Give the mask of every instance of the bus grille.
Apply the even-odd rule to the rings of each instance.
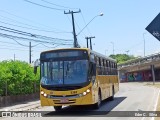
[[[65,102],[61,103],[60,100],[54,100],[52,101],[56,104],[71,104],[76,102],[76,100],[74,99],[70,100],[67,101],[69,102]]]
[[[52,99],[60,99],[64,98],[64,97],[68,99],[71,98],[78,98],[80,96],[77,94],[75,95],[68,95],[64,96],[60,95],[49,95],[48,97]]]

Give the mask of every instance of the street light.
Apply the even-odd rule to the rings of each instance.
[[[111,43],[113,46],[113,56],[114,54],[114,43],[112,41]]]
[[[147,33],[143,33],[143,37],[144,43],[144,58],[145,56],[145,34]]]
[[[97,15],[90,20],[83,28],[77,35],[78,36],[88,25],[89,24],[97,17],[99,16],[103,16],[105,14],[101,13],[98,15]]]

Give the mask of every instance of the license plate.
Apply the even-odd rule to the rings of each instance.
[[[59,101],[62,103],[70,102],[69,101],[69,100],[65,98],[63,98]]]

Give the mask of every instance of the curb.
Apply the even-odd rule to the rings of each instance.
[[[11,109],[7,110],[1,110],[0,113],[0,117],[2,117],[2,112],[13,112],[11,111],[17,112],[21,112],[35,110],[37,108],[41,107],[40,103],[36,103],[34,104],[26,105],[24,106]]]

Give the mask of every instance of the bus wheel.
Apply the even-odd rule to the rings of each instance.
[[[95,109],[99,109],[100,108],[102,99],[101,98],[101,93],[99,89],[98,96],[98,101],[95,105]]]
[[[62,106],[54,106],[55,111],[60,111],[62,108]]]
[[[115,92],[114,89],[114,85],[112,88],[112,96],[110,98],[111,101],[114,100],[114,96]]]

